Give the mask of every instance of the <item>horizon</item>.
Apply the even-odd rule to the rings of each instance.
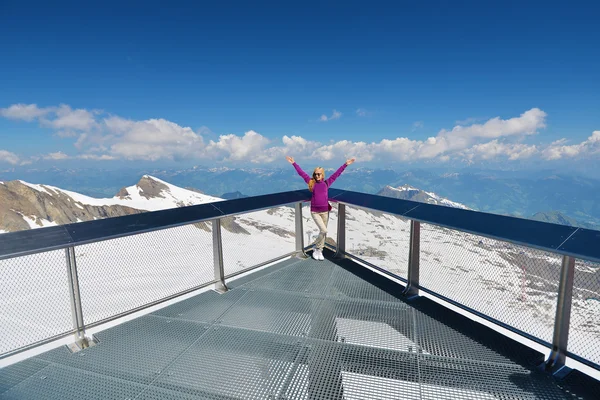
[[[357,157],[356,167],[403,169],[419,168],[478,168],[528,170],[549,169],[582,172],[591,177],[600,165],[600,71],[600,53],[589,51],[600,39],[594,16],[600,7],[591,2],[580,7],[538,7],[534,2],[493,5],[475,2],[422,4],[373,3],[369,8],[358,2],[330,3],[297,8],[270,2],[248,4],[240,2],[232,6],[187,2],[184,7],[160,7],[156,4],[129,2],[114,9],[109,2],[100,8],[5,2],[0,13],[0,41],[6,56],[1,67],[4,79],[0,96],[0,171],[13,167],[116,168],[138,165],[148,168],[183,168],[199,165],[256,168],[285,167],[285,155],[293,155],[301,164],[336,166],[349,157]]]

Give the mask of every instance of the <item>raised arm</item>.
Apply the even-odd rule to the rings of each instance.
[[[309,182],[311,178],[310,179],[309,175],[304,172],[301,168],[295,161],[293,157],[287,156],[286,158],[288,162],[289,162],[293,165],[297,172],[305,181],[307,183]]]
[[[354,158],[347,160],[341,167],[328,178],[326,180],[327,186],[330,187],[334,182],[342,173],[345,170],[348,165],[352,164],[355,160]]]

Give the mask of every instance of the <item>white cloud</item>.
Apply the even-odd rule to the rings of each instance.
[[[571,145],[564,145],[568,141],[565,139],[561,139],[552,143],[547,148],[542,151],[542,157],[547,160],[555,160],[565,158],[571,158],[579,156],[588,156],[600,154],[600,131],[593,131],[592,135],[586,140],[579,144]]]
[[[83,109],[73,109],[67,105],[61,105],[57,108],[53,109],[52,113],[54,118],[49,118],[45,117],[40,119],[42,123],[53,128],[63,130],[69,130],[88,131],[97,127],[94,115],[94,113]]]
[[[423,121],[415,121],[412,126],[412,130],[413,132],[424,127],[424,125]]]
[[[48,160],[61,160],[70,158],[69,156],[64,153],[60,151],[57,152],[49,153],[41,158]]]
[[[514,118],[503,120],[498,117],[492,119],[482,124],[476,124],[469,126],[457,126],[450,130],[441,130],[438,135],[422,141],[401,137],[394,139],[384,139],[379,142],[372,143],[343,141],[319,147],[306,157],[323,160],[344,159],[353,155],[363,161],[370,161],[376,159],[380,161],[402,161],[431,160],[446,161],[453,159],[488,159],[494,155],[506,157],[512,160],[530,157],[538,152],[536,147],[519,144],[504,144],[497,140],[506,138],[519,137],[533,134],[545,126],[546,113],[538,109],[534,108]],[[489,138],[498,138],[494,141],[483,144],[479,142]]]
[[[475,124],[468,126],[457,125],[451,130],[441,130],[436,137],[429,137],[420,147],[418,152],[419,158],[433,158],[447,152],[454,152],[466,149],[472,145],[478,140],[483,139],[490,139],[515,136],[522,136],[535,134],[540,129],[545,127],[545,119],[547,114],[543,111],[537,108],[533,108],[516,117],[507,120],[503,120],[498,117],[493,118],[482,124]]]
[[[67,105],[55,107],[40,108],[35,105],[16,104],[0,110],[3,117],[30,121],[37,120],[43,125],[55,129],[54,135],[66,139],[71,139],[79,154],[70,157],[63,152],[51,153],[41,157],[27,159],[31,161],[76,158],[91,160],[103,160],[126,159],[130,160],[199,159],[232,162],[269,163],[282,161],[286,155],[318,161],[341,161],[351,157],[364,161],[410,162],[420,160],[444,161],[459,160],[470,162],[499,159],[518,160],[536,157],[552,160],[568,157],[592,156],[600,153],[600,131],[596,131],[582,143],[570,145],[564,140],[554,142],[547,146],[522,143],[522,139],[534,134],[545,127],[546,113],[536,108],[530,109],[519,116],[507,119],[496,117],[480,123],[468,125],[458,125],[449,130],[442,130],[436,135],[423,140],[414,140],[407,137],[400,137],[368,143],[345,140],[324,144],[294,135],[284,135],[280,141],[270,140],[252,129],[241,136],[233,134],[217,136],[204,126],[195,131],[190,128],[164,119],[130,120],[96,110],[74,109]],[[3,149],[0,153],[0,161],[17,164],[25,162],[15,154]],[[327,121],[341,118],[341,113],[333,109],[331,117],[323,116],[322,120]],[[424,129],[423,121],[415,121],[412,129]],[[206,141],[203,135],[215,136],[214,140]]]
[[[45,116],[53,110],[52,108],[40,108],[35,104],[14,104],[7,108],[0,108],[0,116],[10,119],[29,121]]]
[[[372,113],[363,108],[360,108],[356,110],[356,114],[361,117],[367,117],[372,115]]]
[[[263,161],[263,155],[261,154],[270,142],[267,138],[252,130],[250,130],[240,137],[233,134],[225,135],[220,135],[218,143],[211,140],[206,149],[206,153],[212,157],[222,158],[225,161],[241,161],[245,160],[253,162],[259,162]]]
[[[318,142],[310,141],[298,136],[291,136],[284,135],[282,139],[283,146],[276,146],[265,148],[261,151],[258,152],[249,160],[256,163],[268,163],[279,160],[283,160],[288,155],[305,155],[310,154],[322,145]]]
[[[62,104],[57,107],[51,107],[41,108],[34,104],[14,104],[7,108],[0,109],[0,116],[10,119],[22,120],[30,122],[37,119],[42,125],[58,130],[56,135],[60,137],[69,137],[73,136],[73,131],[86,131],[95,128],[96,124],[94,115],[101,112],[97,110],[91,111],[83,109],[72,109],[70,106]]]
[[[334,120],[340,119],[342,115],[342,113],[334,109],[331,116],[329,117],[328,118],[325,114],[321,115],[321,116],[319,119],[320,122],[326,122]]]
[[[332,145],[322,146],[318,148],[311,154],[310,158],[327,161],[334,159],[346,159],[354,156],[360,154],[360,159],[364,161],[369,161],[372,159],[370,151],[367,144],[363,142],[353,142],[344,140],[333,144]]]
[[[15,154],[11,152],[4,150],[0,150],[0,162],[5,162],[14,165],[19,164],[20,160],[18,156]]]
[[[81,154],[83,155],[79,155],[76,157],[80,159],[91,160],[114,160],[118,158],[109,155],[103,154],[105,155],[87,154]]]
[[[501,157],[507,158],[510,160],[517,160],[530,158],[539,152],[536,145],[529,145],[518,143],[504,143],[500,142],[496,139],[489,142],[475,145],[459,153],[464,159],[468,161],[497,159]]]
[[[153,119],[142,121],[132,121],[121,119],[112,118],[108,121],[104,121],[107,128],[107,133],[101,137],[94,135],[85,138],[79,143],[90,143],[96,146],[109,146],[111,155],[119,158],[123,158],[132,160],[137,159],[157,160],[162,159],[176,159],[196,157],[202,155],[204,148],[203,138],[188,127],[183,127],[173,122],[162,119]]]

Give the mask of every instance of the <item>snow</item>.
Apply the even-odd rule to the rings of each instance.
[[[465,209],[469,210],[470,208],[460,203],[454,202],[440,196],[432,192],[422,191],[426,194],[438,202],[443,205],[452,207],[456,208]],[[387,186],[388,189],[399,192],[416,191],[420,190],[409,185],[404,185],[399,187],[395,188],[391,186]]]
[[[51,195],[53,194],[44,187],[45,185],[44,186],[36,184],[32,184],[24,181],[19,180],[20,183],[33,189],[37,191],[47,193]],[[48,186],[48,187],[52,187],[50,186]]]
[[[31,229],[34,229],[44,227],[56,226],[58,225],[56,222],[47,220],[42,218],[36,218],[32,216],[28,216],[22,215],[22,217],[29,225]],[[37,221],[41,222],[41,227],[37,222]]]
[[[415,190],[417,190],[417,189],[412,187],[408,185],[403,185],[405,186],[402,186],[395,188],[391,186],[388,186],[389,189],[400,192]]]
[[[445,205],[456,208],[465,209],[469,209],[468,207],[460,203],[454,202],[449,200],[445,198],[443,198],[432,192],[424,192],[442,204]]]

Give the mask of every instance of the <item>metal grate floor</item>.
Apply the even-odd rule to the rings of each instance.
[[[544,356],[425,299],[407,302],[395,296],[403,288],[362,269],[350,260],[324,261],[292,259],[232,282],[228,293],[207,292],[97,334],[100,344],[73,355],[64,346],[0,370],[0,399],[261,399],[285,400],[306,399],[562,399],[584,398],[572,384],[566,386],[534,368]]]

